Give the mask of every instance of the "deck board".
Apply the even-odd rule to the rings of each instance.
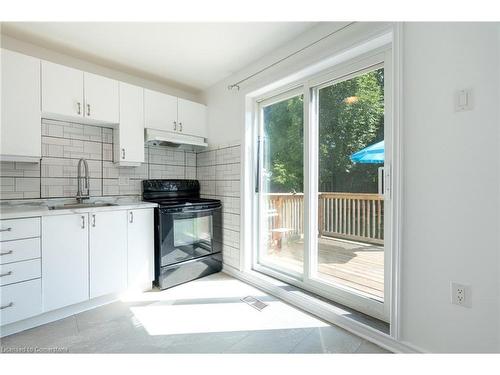
[[[327,282],[340,284],[363,292],[382,300],[384,296],[384,252],[382,246],[326,237],[321,237],[318,241],[319,245],[318,264],[318,275]],[[298,272],[302,272],[304,241],[298,241],[283,241],[280,249],[274,249],[264,258],[270,262],[280,265]]]

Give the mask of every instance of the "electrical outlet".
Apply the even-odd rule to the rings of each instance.
[[[453,282],[451,284],[451,302],[456,305],[470,308],[472,300],[471,299],[471,289],[469,285],[460,284]]]

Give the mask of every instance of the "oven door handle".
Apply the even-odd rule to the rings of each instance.
[[[221,208],[221,206],[217,207],[211,208],[208,209],[196,210],[191,210],[172,212],[168,212],[168,209],[163,212],[174,215],[193,214],[207,213],[211,213]]]

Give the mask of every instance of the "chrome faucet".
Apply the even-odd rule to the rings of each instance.
[[[89,172],[88,165],[87,161],[83,158],[81,158],[78,163],[77,171],[78,175],[77,180],[78,188],[76,198],[77,202],[81,204],[84,199],[89,199]],[[85,176],[82,178],[81,171],[81,167],[83,163]]]

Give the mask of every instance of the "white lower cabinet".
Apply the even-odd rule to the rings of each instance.
[[[40,259],[31,259],[33,260],[28,260],[17,262],[0,265],[0,286],[21,282],[27,280],[33,279],[40,278]]]
[[[41,281],[39,277],[38,279],[2,286],[0,296],[1,305],[0,314],[0,325],[3,325],[28,318],[39,314],[42,312],[41,289]]]
[[[41,240],[40,236],[40,218],[0,220],[0,228],[8,235],[0,244],[1,253],[0,272],[3,276],[0,281],[1,308],[0,313],[0,325],[8,324],[47,312],[83,302],[96,297],[122,292],[129,288],[135,290],[143,290],[150,289],[154,274],[154,208],[140,208],[138,209],[49,215],[41,218]]]
[[[38,236],[37,238],[33,238],[10,241],[0,242],[0,264],[11,263],[26,260],[39,258],[41,257],[40,244],[40,239]]]
[[[43,310],[48,311],[81,302],[89,299],[89,265],[88,242],[88,213],[79,214],[42,217],[42,276]]]
[[[40,242],[40,218],[28,218],[4,220],[0,220],[0,326],[41,314],[42,310]]]
[[[128,288],[134,290],[141,290],[147,288],[151,288],[151,284],[154,278],[154,213],[153,209],[137,209],[128,211]]]
[[[127,211],[104,211],[90,214],[90,242],[89,246],[90,264],[90,298],[93,298],[108,294],[125,290],[127,286]]]

